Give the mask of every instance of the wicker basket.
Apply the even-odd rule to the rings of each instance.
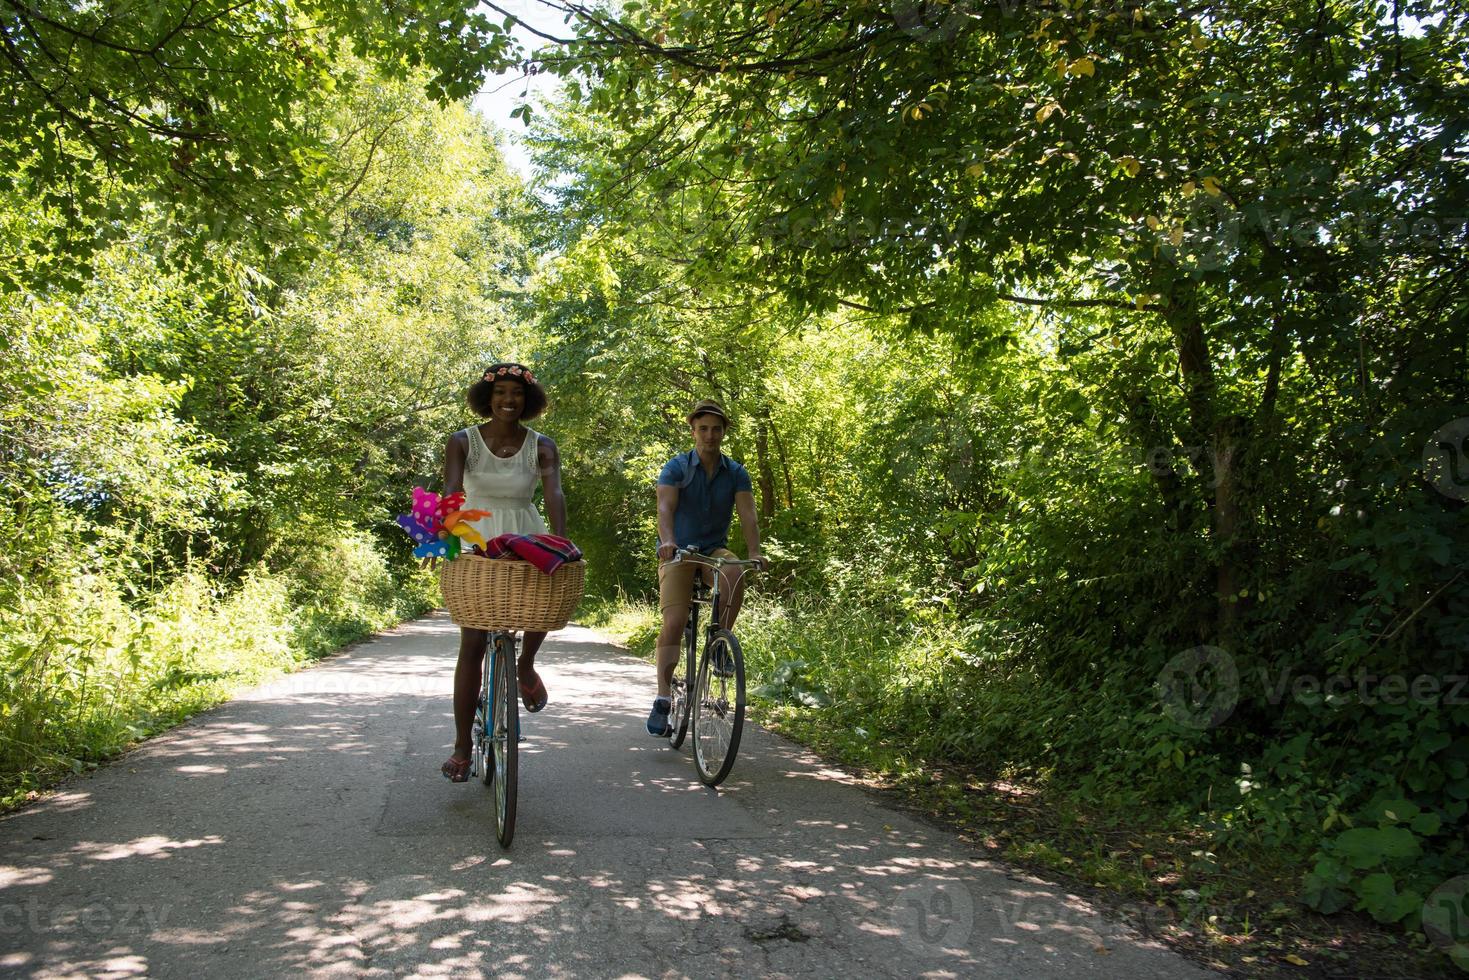
[[[585,561],[565,562],[549,576],[527,561],[486,558],[474,555],[463,555],[443,565],[440,578],[441,593],[453,622],[461,627],[490,630],[550,631],[563,628],[582,597],[585,574]]]

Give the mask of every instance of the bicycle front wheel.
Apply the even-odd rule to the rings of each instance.
[[[698,668],[692,699],[692,725],[696,765],[701,781],[711,787],[719,785],[732,769],[740,742],[745,711],[745,677],[742,653],[738,640],[729,630],[719,629],[706,646]]]
[[[495,676],[493,696],[493,724],[494,796],[497,839],[502,848],[509,848],[514,834],[518,781],[518,690],[516,680],[515,640],[510,634],[499,634],[494,639],[493,672]]]
[[[493,785],[495,766],[493,750],[493,730],[490,706],[493,702],[493,676],[489,658],[482,665],[482,682],[473,723],[472,734],[471,772],[487,786]]]

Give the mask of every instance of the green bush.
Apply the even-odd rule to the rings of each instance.
[[[208,577],[197,563],[152,593],[138,593],[124,577],[84,569],[76,555],[54,558],[52,579],[43,586],[14,586],[0,609],[0,797],[11,804],[58,776],[93,765],[139,740],[224,699],[240,687],[254,684],[432,607],[432,576],[417,574],[395,579],[368,535],[344,532],[331,547],[303,550],[287,568],[274,573],[259,565],[230,586]]]

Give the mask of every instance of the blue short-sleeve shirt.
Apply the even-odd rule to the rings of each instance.
[[[659,486],[673,486],[680,490],[674,517],[674,543],[680,547],[692,547],[704,551],[718,547],[727,547],[728,535],[733,513],[735,495],[740,492],[754,492],[748,471],[741,463],[721,454],[720,462],[711,478],[706,472],[695,449],[670,459],[664,466],[657,481]]]

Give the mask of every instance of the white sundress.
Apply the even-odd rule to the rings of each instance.
[[[472,524],[487,541],[505,533],[530,534],[546,533],[547,527],[533,500],[533,494],[540,477],[538,462],[539,433],[528,429],[519,452],[508,458],[497,457],[488,447],[476,426],[465,429],[468,441],[468,451],[464,476],[465,504],[466,509],[486,509],[491,515]]]

